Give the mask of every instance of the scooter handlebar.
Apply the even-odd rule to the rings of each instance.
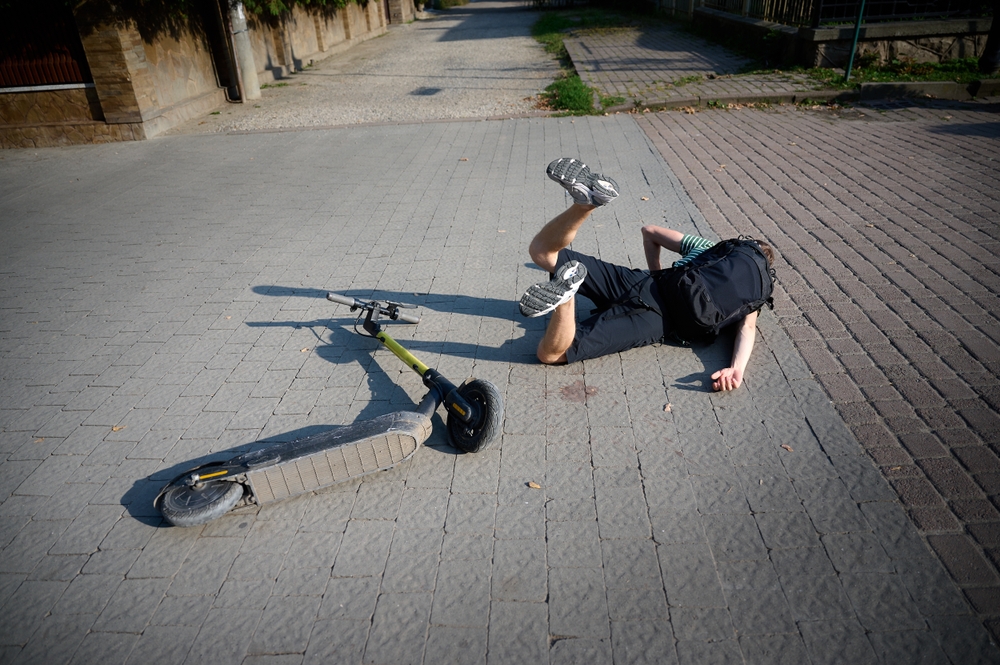
[[[347,305],[352,307],[361,306],[364,304],[354,298],[334,293],[327,293],[327,300],[341,304]]]
[[[342,295],[334,293],[328,292],[326,297],[329,301],[360,309],[377,308],[384,314],[390,315],[392,319],[414,324],[420,323],[421,317],[404,313],[399,311],[399,307],[417,307],[414,305],[409,305],[401,303],[390,303],[388,308],[380,305],[375,302],[367,302],[358,300],[352,297]]]

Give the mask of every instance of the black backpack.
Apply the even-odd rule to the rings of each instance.
[[[737,239],[720,242],[700,254],[687,265],[654,272],[653,276],[663,304],[665,324],[672,338],[683,343],[711,343],[722,329],[766,305],[773,309],[772,298],[774,275],[757,243],[752,238],[741,236]]]

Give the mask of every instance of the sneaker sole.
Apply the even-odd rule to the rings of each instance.
[[[546,170],[548,177],[557,182],[573,194],[572,187],[578,183],[589,189],[591,193],[589,202],[594,205],[603,205],[618,197],[618,186],[614,181],[601,175],[593,173],[585,164],[575,159],[567,158],[561,158],[550,163]]]
[[[561,266],[552,280],[536,284],[530,287],[520,299],[520,310],[523,315],[529,318],[536,318],[552,311],[573,298],[588,273],[584,265],[574,261]],[[575,272],[569,279],[564,278],[566,267],[577,267]]]

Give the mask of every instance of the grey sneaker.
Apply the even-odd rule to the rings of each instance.
[[[603,206],[618,197],[618,186],[613,180],[602,175],[593,173],[588,167],[579,160],[568,158],[561,158],[550,163],[545,171],[549,177],[563,186],[569,193],[576,203],[586,205]]]
[[[587,274],[586,267],[580,262],[573,260],[560,266],[557,270],[553,279],[530,286],[520,300],[520,310],[523,315],[530,318],[541,316],[552,311],[558,306],[567,302],[573,297],[582,284]]]

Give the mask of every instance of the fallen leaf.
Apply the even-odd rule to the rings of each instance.
[[[671,403],[667,403],[664,407],[664,412],[672,412],[672,405]]]
[[[780,447],[784,449],[789,452],[793,452],[793,448],[790,446],[786,444],[782,444]]]
[[[231,320],[232,316],[225,316],[226,320]]]
[[[307,348],[302,348],[300,352],[308,352],[310,350],[307,346]]]
[[[126,426],[118,425],[116,425],[111,428],[113,432],[117,432],[122,430],[126,428]]]
[[[468,161],[468,158],[463,158],[465,157],[461,158],[460,157],[459,161]]]
[[[641,200],[643,201],[647,201],[650,199],[647,197],[641,197]]]
[[[793,142],[791,142],[787,145],[793,146],[797,146],[797,143]]]
[[[541,486],[537,483],[533,481],[531,481],[527,483],[527,487],[534,489],[541,489]]]
[[[40,443],[45,441],[45,439],[43,438],[38,438],[33,441],[35,443]]]
[[[504,233],[507,231],[502,229],[497,231],[499,232],[497,233]]]

